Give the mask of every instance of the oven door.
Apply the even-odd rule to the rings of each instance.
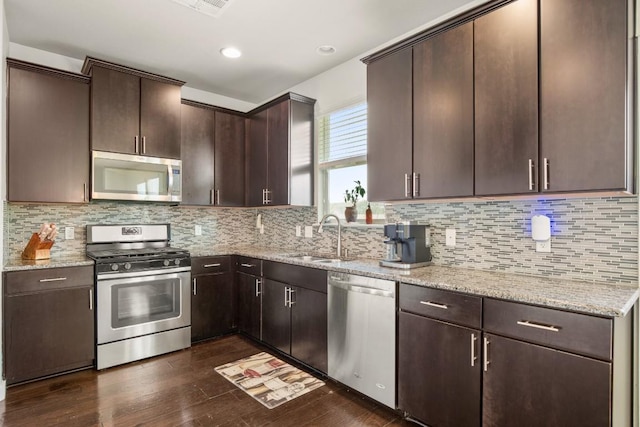
[[[191,326],[190,267],[142,272],[122,273],[98,276],[96,296],[97,316],[97,343],[101,344],[178,328]]]

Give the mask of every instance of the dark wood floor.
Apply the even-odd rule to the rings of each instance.
[[[189,349],[102,371],[88,370],[10,388],[4,402],[0,402],[0,425],[7,427],[22,426],[133,426],[144,425],[155,426],[224,426],[408,426],[412,424],[402,420],[396,413],[345,389],[331,380],[326,380],[326,385],[271,410],[264,407],[215,372],[214,367],[266,350],[246,338],[236,335],[195,345]]]

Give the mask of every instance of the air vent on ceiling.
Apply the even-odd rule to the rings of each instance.
[[[170,0],[181,5],[186,6],[198,12],[214,17],[220,17],[223,12],[227,10],[229,6],[234,0]]]

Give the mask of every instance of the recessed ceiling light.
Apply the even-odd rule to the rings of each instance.
[[[232,47],[221,48],[220,52],[222,55],[228,58],[236,58],[241,57],[242,53],[239,49]]]
[[[336,52],[336,48],[330,45],[322,45],[317,48],[317,53],[321,55],[330,55]]]

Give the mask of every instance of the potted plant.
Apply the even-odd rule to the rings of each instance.
[[[350,190],[345,190],[344,200],[347,205],[345,209],[345,218],[347,222],[355,222],[357,219],[357,211],[356,204],[359,198],[364,196],[366,192],[360,181],[358,180],[354,181],[355,185],[356,184],[354,188]]]

